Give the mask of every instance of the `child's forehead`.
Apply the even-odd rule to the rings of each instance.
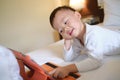
[[[69,9],[62,9],[57,12],[75,12]]]
[[[59,19],[59,21],[64,19],[65,17],[70,16],[71,12],[70,14],[69,10],[61,10],[57,12],[54,19]]]
[[[74,12],[74,11],[66,9],[61,9],[63,10],[59,10],[56,14],[57,16],[65,14],[69,15],[70,14]]]

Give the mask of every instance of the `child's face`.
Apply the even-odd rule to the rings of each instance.
[[[62,35],[64,39],[71,39],[79,36],[81,32],[81,29],[82,23],[80,19],[81,19],[81,15],[77,12],[75,12],[68,10],[61,10],[57,12],[54,19],[53,24],[53,25],[55,29],[56,30]]]

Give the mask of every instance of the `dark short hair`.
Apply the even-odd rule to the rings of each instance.
[[[70,10],[75,12],[75,9],[72,8],[68,6],[61,6],[56,8],[55,8],[50,15],[50,18],[49,18],[51,26],[54,28],[53,25],[53,21],[55,16],[58,11],[63,10]]]

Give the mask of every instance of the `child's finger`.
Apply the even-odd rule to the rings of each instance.
[[[56,69],[55,69],[51,71],[48,73],[51,75],[55,73]]]

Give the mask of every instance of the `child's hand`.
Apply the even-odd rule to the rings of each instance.
[[[65,38],[64,43],[66,50],[69,50],[71,46],[72,42],[71,44],[72,40],[66,40]]]
[[[54,70],[50,72],[50,76],[51,75],[55,78],[64,78],[69,75],[70,72],[78,72],[78,70],[75,64],[71,64],[63,67],[59,67]]]
[[[59,67],[54,70],[50,72],[50,76],[51,75],[55,78],[63,78],[67,76],[68,76],[69,72],[68,68],[67,70],[66,67]]]

